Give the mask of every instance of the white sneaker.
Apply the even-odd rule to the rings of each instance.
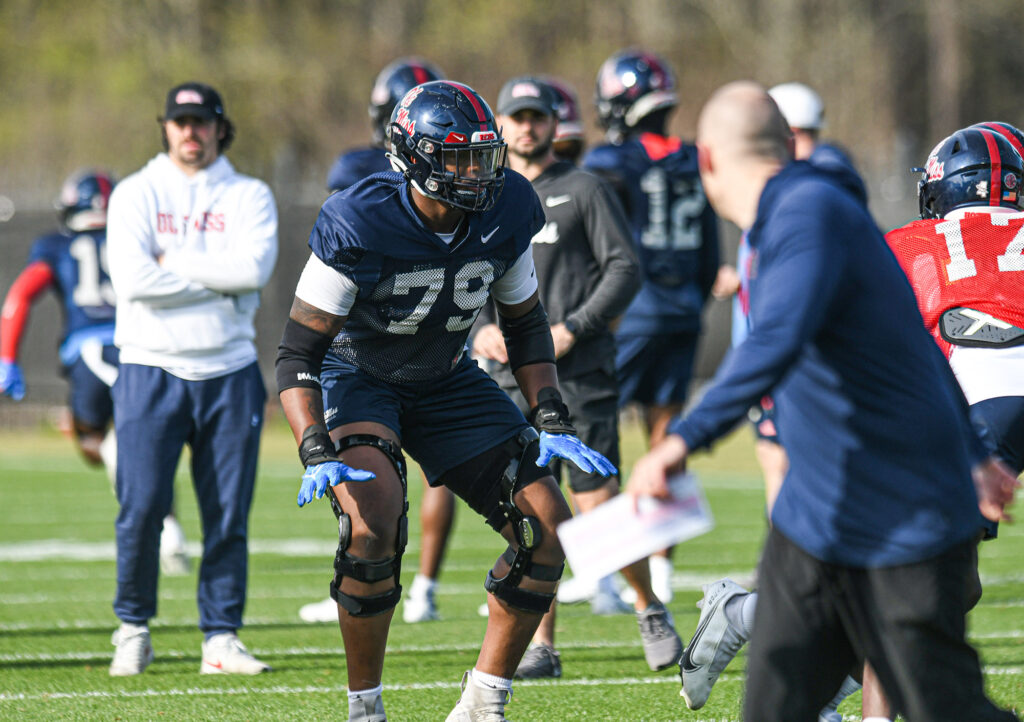
[[[467,671],[464,675],[461,684],[462,691],[459,701],[446,718],[446,722],[509,722],[504,715],[504,706],[510,702],[512,694],[511,690],[504,690],[481,686],[472,679],[471,671]]]
[[[209,640],[202,642],[202,658],[200,674],[240,674],[253,675],[263,673],[271,670],[270,666],[254,658],[244,645],[232,631],[213,635]]]
[[[301,607],[298,613],[301,619],[308,623],[315,623],[338,622],[338,606],[334,599],[329,596],[321,601],[307,604]]]
[[[160,569],[163,574],[169,576],[187,576],[190,572],[190,561],[186,549],[186,542],[182,527],[174,516],[169,515],[163,519],[163,526],[160,539]]]
[[[818,722],[843,722],[843,718],[842,714],[834,710],[823,710],[819,715]]]
[[[569,604],[580,603],[592,599],[597,591],[597,585],[596,581],[584,581],[577,577],[571,577],[560,582],[557,591],[557,601],[561,604]]]
[[[649,557],[649,565],[651,580],[651,586],[654,593],[663,604],[667,604],[671,602],[674,596],[672,586],[673,565],[671,559],[657,555],[653,555]]]
[[[435,594],[437,582],[424,576],[417,574],[403,603],[403,620],[407,623],[416,623],[441,620],[435,601]]]
[[[142,673],[150,663],[154,662],[154,652],[149,631],[147,626],[124,623],[112,634],[111,642],[116,648],[115,654],[109,669],[109,675],[114,676],[132,676]]]
[[[681,693],[690,709],[697,710],[705,704],[719,675],[738,652],[746,641],[745,635],[730,624],[725,612],[726,603],[735,596],[749,593],[730,579],[724,579],[707,585],[703,585],[704,595],[698,626],[689,644],[684,650],[679,662],[682,685]]]

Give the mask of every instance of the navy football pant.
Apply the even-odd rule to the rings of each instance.
[[[118,451],[116,490],[120,508],[116,524],[117,556],[117,590],[113,609],[120,620],[141,625],[156,614],[161,522],[170,509],[175,473],[183,445],[188,444],[192,452],[191,470],[202,523],[204,549],[197,594],[200,627],[207,635],[241,628],[247,581],[247,522],[253,494],[266,391],[256,362],[224,377],[198,381],[184,380],[155,367],[123,363],[113,390]]]

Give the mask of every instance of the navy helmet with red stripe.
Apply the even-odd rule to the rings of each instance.
[[[444,78],[444,72],[431,62],[418,57],[403,57],[393,61],[381,70],[377,76],[371,93],[368,111],[371,120],[374,145],[385,146],[387,130],[393,110],[398,101],[411,89],[417,85]]]
[[[115,183],[114,176],[109,172],[93,168],[84,168],[71,173],[64,182],[55,204],[62,224],[71,231],[83,231],[103,229],[107,223],[107,207]]]
[[[471,211],[484,211],[492,208],[504,185],[504,168],[507,148],[491,110],[483,99],[468,86],[453,81],[439,80],[419,85],[407,92],[394,109],[388,131],[391,163],[420,193],[455,207]]]
[[[972,206],[1000,206],[1022,211],[1021,184],[1024,179],[1024,160],[1007,137],[990,128],[972,126],[958,131],[941,141],[929,154],[925,167],[914,169],[922,173],[918,186],[920,217],[926,219],[940,219],[954,209]]]
[[[675,77],[668,63],[655,54],[641,50],[629,49],[613,54],[600,67],[597,77],[595,93],[595,103],[600,124],[607,130],[610,137],[617,139],[630,132],[642,118],[658,110],[675,107],[678,103]]]

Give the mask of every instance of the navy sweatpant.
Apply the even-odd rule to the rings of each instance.
[[[246,593],[247,571],[247,523],[253,494],[266,391],[256,362],[238,371],[217,378],[198,381],[183,380],[159,368],[125,363],[113,388],[115,425],[118,442],[116,488],[120,509],[116,524],[117,556],[117,591],[113,609],[120,620],[141,625],[156,614],[160,535],[163,519],[170,509],[175,472],[183,446],[188,444],[192,452],[191,470],[202,523],[204,552],[200,568],[197,597],[200,629],[207,634],[241,628]]]

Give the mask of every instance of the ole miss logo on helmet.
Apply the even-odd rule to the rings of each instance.
[[[400,106],[402,108],[408,108],[412,102],[423,90],[421,86],[416,86],[406,93],[406,94],[401,101]]]
[[[398,109],[396,116],[396,123],[410,135],[415,135],[416,120],[410,118],[408,110],[405,106]]]
[[[939,162],[936,156],[933,155],[928,158],[926,165],[927,181],[941,180],[944,176],[944,162]]]

